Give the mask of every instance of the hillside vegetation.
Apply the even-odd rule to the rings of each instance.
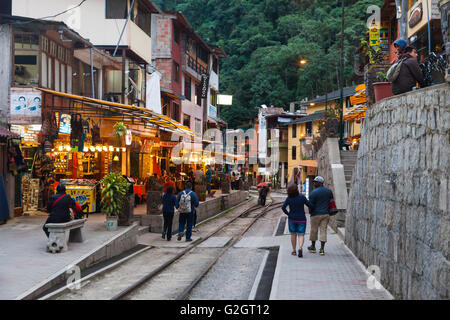
[[[178,0],[158,0],[154,2],[163,9],[182,11],[198,34],[209,43],[217,45],[224,49],[229,58],[221,60],[220,93],[233,95],[233,105],[220,107],[221,117],[228,121],[230,129],[255,118],[258,106],[265,104],[288,109],[289,102],[315,96],[338,88],[340,54],[341,0]],[[345,85],[352,85],[354,54],[366,32],[367,8],[371,5],[381,5],[383,0],[345,0],[345,72]],[[299,61],[302,57],[309,62],[301,67]]]

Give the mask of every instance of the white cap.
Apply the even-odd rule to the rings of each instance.
[[[324,178],[320,176],[316,176],[313,181],[316,182],[323,183],[324,182]]]

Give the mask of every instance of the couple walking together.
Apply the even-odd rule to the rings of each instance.
[[[307,249],[312,253],[316,253],[316,242],[318,239],[319,228],[320,230],[320,238],[321,246],[319,252],[322,255],[326,254],[324,250],[327,239],[327,228],[329,220],[329,208],[330,202],[333,198],[333,194],[331,190],[323,186],[324,180],[322,176],[318,176],[313,180],[315,188],[307,201],[305,196],[299,193],[297,185],[292,184],[287,188],[288,196],[282,206],[283,211],[288,217],[288,225],[291,236],[291,242],[293,250],[291,255],[297,255],[296,247],[297,237],[299,242],[298,257],[303,257],[302,247],[303,248],[307,220],[304,209],[304,205],[308,206],[311,216],[311,224],[310,237],[311,245]],[[287,209],[289,206],[289,212]]]
[[[167,235],[167,240],[170,241],[172,234],[172,225],[175,208],[179,209],[180,212],[179,217],[179,227],[177,240],[180,241],[184,233],[184,229],[186,225],[186,242],[192,241],[191,237],[192,233],[192,227],[196,224],[195,209],[199,204],[199,200],[196,194],[192,189],[192,183],[187,181],[185,190],[179,193],[177,197],[173,194],[174,189],[173,186],[168,186],[166,191],[163,196],[163,213],[164,223],[162,235],[163,240]]]

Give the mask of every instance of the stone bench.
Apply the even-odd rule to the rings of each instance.
[[[47,251],[54,253],[67,251],[68,246],[68,242],[83,242],[83,236],[82,229],[84,226],[84,224],[87,219],[77,219],[69,222],[63,223],[47,223],[44,227],[48,228],[49,236],[47,246]]]

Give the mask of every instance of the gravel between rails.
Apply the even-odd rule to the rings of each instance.
[[[197,286],[193,289],[188,298],[190,300],[247,300],[250,293],[259,268],[264,256],[266,250],[260,249],[234,248],[230,248],[217,262]]]

